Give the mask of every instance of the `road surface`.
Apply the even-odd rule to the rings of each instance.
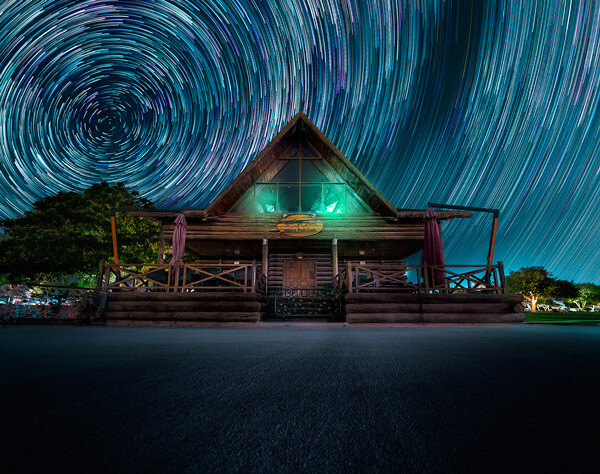
[[[148,472],[443,472],[592,470],[600,467],[600,327],[575,327],[515,325],[498,327],[327,327],[221,328],[8,326],[0,329],[1,462],[9,471]]]

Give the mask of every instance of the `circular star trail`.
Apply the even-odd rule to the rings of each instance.
[[[22,215],[36,200],[59,191],[80,191],[99,181],[122,182],[163,208],[200,207],[207,205],[298,111],[302,109],[396,207],[423,208],[429,201],[501,209],[501,224],[496,254],[509,268],[543,264],[559,277],[600,283],[600,227],[594,221],[600,202],[600,5],[596,2],[359,1],[289,0],[251,2],[242,0],[106,0],[71,1],[4,0],[0,6],[0,218]],[[467,221],[452,221],[444,229],[449,262],[484,262],[489,229],[487,216]]]

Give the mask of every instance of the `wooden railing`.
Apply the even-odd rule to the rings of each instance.
[[[502,261],[495,265],[423,265],[423,277],[425,284],[425,289],[426,293],[432,293],[436,292],[443,293],[473,292],[490,293],[506,293],[506,286]],[[434,276],[435,272],[441,272],[443,275],[443,282],[438,282]]]
[[[461,292],[480,293],[506,293],[506,287],[502,262],[495,265],[429,265],[425,263],[421,265],[378,264],[362,265],[352,262],[347,262],[344,272],[340,272],[334,279],[334,287],[350,293],[373,292],[386,292],[435,293],[457,293]]]
[[[256,272],[256,285],[255,291],[260,294],[267,295],[268,289],[268,279],[266,275],[259,269],[257,269]]]
[[[178,292],[201,291],[221,291],[262,292],[266,291],[266,277],[257,268],[257,264],[253,262],[240,264],[124,264],[101,264],[98,281],[98,287],[111,291],[167,291]]]
[[[333,288],[343,293],[347,292],[348,288],[348,284],[347,269],[343,268],[339,273],[334,276],[333,283]]]

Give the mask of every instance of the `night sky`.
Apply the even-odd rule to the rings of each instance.
[[[500,209],[500,225],[495,257],[511,269],[542,264],[560,278],[600,283],[600,155],[600,5],[593,1],[434,1],[220,0],[76,1],[0,0],[0,217],[16,217],[29,209],[34,201],[60,191],[80,191],[99,181],[122,182],[163,208],[203,208],[236,176],[297,112],[301,109],[397,208],[424,208],[432,202]],[[444,229],[447,263],[485,263],[492,216],[484,215],[475,219],[451,221]]]

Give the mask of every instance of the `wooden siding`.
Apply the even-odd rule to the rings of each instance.
[[[285,261],[297,261],[297,253],[271,253],[269,256],[268,283],[269,295],[272,296],[279,289],[283,288],[283,266]],[[302,260],[316,262],[316,286],[319,288],[324,288],[328,285],[332,285],[332,263],[331,252],[327,253],[311,252],[303,252],[303,256]]]
[[[412,219],[401,221],[374,215],[367,216],[361,215],[345,215],[343,216],[317,216],[323,222],[324,228],[320,233],[303,239],[307,241],[312,240],[331,240],[335,238],[343,240],[424,240],[424,222]],[[278,232],[276,225],[283,216],[279,214],[262,215],[258,214],[241,215],[237,214],[227,214],[199,223],[189,223],[187,230],[187,240],[259,240],[265,238],[272,240],[290,240],[295,239]],[[164,225],[163,229],[166,240],[172,240],[174,225]]]

